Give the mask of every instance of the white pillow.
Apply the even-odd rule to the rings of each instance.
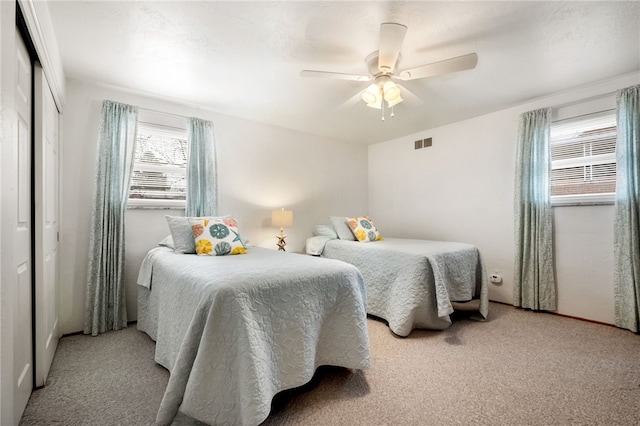
[[[195,243],[188,217],[174,216],[165,215],[170,230],[174,245],[174,251],[177,253],[189,253],[187,254],[195,253]]]
[[[339,237],[338,236],[335,230],[332,226],[328,225],[315,225],[314,236],[323,236],[328,237],[332,239],[336,239]]]
[[[334,228],[339,239],[344,240],[351,241],[355,241],[356,239],[353,233],[347,224],[346,217],[342,217],[330,216],[329,218]]]
[[[164,246],[169,248],[174,249],[174,247],[173,240],[171,235],[169,235],[166,237],[157,244],[160,246]]]

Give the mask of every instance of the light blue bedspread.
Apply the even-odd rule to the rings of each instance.
[[[170,378],[157,417],[158,424],[170,424],[178,410],[189,416],[210,424],[241,425],[258,425],[269,415],[272,398],[277,392],[307,383],[319,365],[331,365],[357,369],[370,368],[370,353],[365,310],[366,296],[362,275],[354,266],[338,261],[282,252],[251,246],[246,255],[216,257],[176,254],[165,248],[151,250],[153,260],[141,270],[141,275],[151,273],[152,277],[140,276],[138,327],[156,341],[155,360],[170,371]],[[153,282],[150,289],[143,284]]]
[[[380,241],[366,243],[333,239],[325,241],[322,256],[333,259],[338,259],[355,265],[363,274],[367,290],[367,313],[387,320],[392,331],[401,336],[408,336],[414,327],[440,330],[446,328],[452,323],[449,316],[453,311],[452,302],[466,302],[476,298],[480,300],[479,313],[486,319],[488,312],[488,285],[486,272],[478,249],[472,245],[463,243],[405,239],[386,238]]]

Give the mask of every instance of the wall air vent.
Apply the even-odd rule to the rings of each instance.
[[[432,138],[427,138],[420,140],[416,140],[414,143],[414,149],[416,150],[424,148],[431,147],[432,145]]]

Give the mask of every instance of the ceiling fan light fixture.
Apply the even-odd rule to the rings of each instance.
[[[361,96],[364,102],[368,105],[379,103],[381,102],[380,89],[376,84],[371,84],[362,94]]]
[[[382,107],[383,97],[381,95],[377,96],[376,101],[371,103],[367,103],[367,106],[373,108],[377,109],[381,109]]]
[[[383,88],[384,98],[389,103],[393,102],[401,96],[400,89],[393,81],[389,80],[383,84]]]
[[[398,96],[392,100],[387,101],[387,105],[388,107],[392,107],[402,102],[404,100],[399,96]]]

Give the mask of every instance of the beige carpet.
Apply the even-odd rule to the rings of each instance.
[[[620,329],[547,314],[534,313],[499,304],[491,303],[489,321],[482,323],[459,317],[446,332],[414,331],[407,339],[394,336],[383,322],[369,319],[373,368],[364,372],[322,367],[311,382],[301,388],[280,393],[274,400],[272,413],[263,425],[631,425],[640,424],[640,336]],[[20,425],[152,425],[169,374],[153,362],[154,343],[144,334],[130,328],[96,337],[70,336],[62,339],[52,367],[48,386],[34,392]],[[179,415],[174,425],[202,424]]]

